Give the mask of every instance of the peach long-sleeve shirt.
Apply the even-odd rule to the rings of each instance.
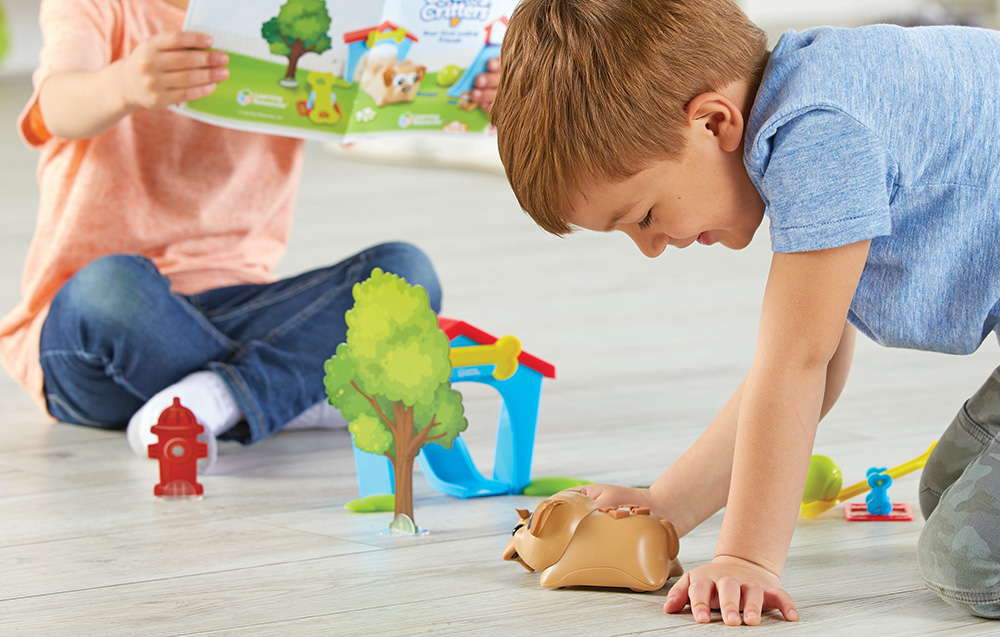
[[[39,336],[53,296],[75,272],[98,257],[111,254],[140,254],[150,258],[171,281],[174,291],[188,294],[222,286],[273,281],[272,270],[286,249],[301,168],[303,141],[229,130],[201,123],[166,110],[139,110],[121,120],[115,127],[96,137],[83,140],[54,139],[46,130],[38,104],[38,90],[50,75],[69,70],[96,70],[128,55],[137,45],[155,33],[182,28],[184,13],[160,0],[42,0],[40,19],[44,43],[33,79],[35,91],[17,122],[24,141],[40,151],[38,170],[40,201],[36,229],[23,271],[21,302],[0,322],[0,359],[8,372],[44,407],[43,376],[39,361]]]

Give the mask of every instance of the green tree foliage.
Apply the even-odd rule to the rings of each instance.
[[[393,465],[396,489],[396,512],[412,516],[412,462],[425,443],[432,442],[449,449],[455,439],[467,426],[460,393],[450,387],[450,345],[446,334],[439,329],[425,290],[408,284],[404,279],[376,268],[369,279],[353,286],[355,306],[345,314],[347,326],[346,342],[339,345],[334,356],[325,363],[325,384],[330,403],[337,407],[348,422],[355,444],[363,451],[386,456]]]
[[[262,25],[261,35],[269,43],[271,53],[288,57],[289,61],[285,76],[281,82],[283,86],[293,87],[298,85],[295,75],[299,59],[307,53],[321,53],[331,48],[331,41],[328,33],[331,21],[325,0],[287,0],[277,15]]]

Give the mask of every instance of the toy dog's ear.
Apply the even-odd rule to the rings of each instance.
[[[667,544],[668,554],[671,559],[676,558],[679,552],[679,540],[676,531],[671,522],[664,520],[660,520],[660,521],[666,532],[667,538]]]
[[[525,509],[515,509],[515,510],[519,517],[521,521],[528,519],[531,515],[529,511]]]
[[[535,537],[539,537],[548,519],[555,508],[566,503],[562,501],[545,500],[541,503],[536,510],[528,529],[531,535]]]
[[[392,67],[383,71],[383,79],[384,83],[387,87],[391,85],[395,75],[395,71]]]
[[[426,71],[426,67],[422,66],[418,66],[416,71],[417,73],[417,83],[418,83],[422,80],[425,75]]]

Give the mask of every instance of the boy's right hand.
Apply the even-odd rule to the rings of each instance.
[[[202,98],[213,92],[217,84],[230,76],[226,66],[229,58],[224,52],[205,50],[212,45],[212,37],[203,33],[188,31],[159,33],[137,46],[121,63],[119,76],[123,100],[128,108],[160,108]]]
[[[648,489],[642,488],[625,487],[606,484],[589,484],[579,487],[575,487],[567,490],[581,493],[593,500],[602,508],[613,508],[626,505],[644,507],[652,509],[652,499]]]

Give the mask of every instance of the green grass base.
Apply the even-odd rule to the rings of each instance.
[[[591,484],[593,482],[581,479],[566,477],[546,477],[533,480],[523,491],[522,495],[547,497],[567,489]]]
[[[379,495],[373,495],[351,501],[345,504],[344,508],[355,513],[365,513],[394,512],[395,508],[395,498],[394,494],[381,494]]]

